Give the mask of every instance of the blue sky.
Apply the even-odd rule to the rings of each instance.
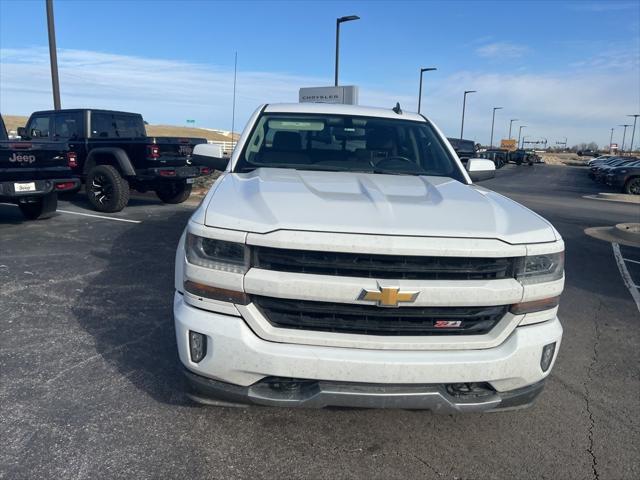
[[[492,106],[503,106],[496,119],[496,137],[506,137],[509,118],[523,119],[526,134],[553,142],[567,135],[570,143],[593,140],[607,144],[609,129],[627,121],[626,114],[640,113],[640,1],[561,1],[335,2],[93,1],[55,0],[55,10],[63,107],[88,106],[140,111],[150,123],[182,124],[193,117],[199,126],[229,129],[231,122],[231,88],[234,50],[239,56],[237,130],[261,102],[296,101],[298,87],[332,84],[336,17],[356,13],[362,19],[342,26],[340,82],[360,86],[361,104],[391,107],[398,100],[406,110],[416,110],[419,66],[436,66],[439,70],[425,75],[423,109],[449,135],[458,135],[463,90],[479,90],[469,98],[464,136],[488,143]],[[33,110],[51,107],[44,0],[24,1],[0,0],[0,111],[7,114],[28,114]]]

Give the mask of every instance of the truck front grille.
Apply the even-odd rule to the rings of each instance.
[[[252,296],[253,303],[273,326],[281,328],[356,334],[395,336],[471,335],[479,335],[489,332],[503,317],[507,311],[508,306],[468,307],[412,307],[384,308],[367,305],[306,301],[257,296]],[[443,321],[460,321],[459,326],[443,327]]]
[[[252,266],[263,269],[285,272],[354,277],[385,279],[436,280],[483,280],[513,278],[516,257],[496,258],[407,256],[294,250],[265,247],[253,247]]]

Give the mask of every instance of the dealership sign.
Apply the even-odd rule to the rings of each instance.
[[[335,86],[333,87],[320,87],[300,88],[299,93],[299,103],[326,103],[339,104],[358,105],[358,86]]]

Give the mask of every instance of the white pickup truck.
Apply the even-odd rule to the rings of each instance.
[[[510,409],[530,405],[540,392],[556,358],[563,331],[556,312],[564,283],[564,242],[549,222],[508,198],[471,183],[494,175],[493,161],[471,158],[465,170],[444,135],[425,116],[393,110],[329,104],[280,104],[262,106],[252,115],[229,162],[217,157],[205,143],[194,148],[194,161],[224,171],[189,221],[177,248],[174,311],[178,350],[194,399],[203,402],[315,407],[340,406],[428,409],[446,413]]]

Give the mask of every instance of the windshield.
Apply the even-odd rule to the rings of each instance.
[[[407,175],[429,175],[450,177],[466,183],[463,175],[458,166],[431,125],[426,122],[342,115],[298,114],[262,114],[258,121],[233,171],[244,172],[262,167],[373,173]]]

